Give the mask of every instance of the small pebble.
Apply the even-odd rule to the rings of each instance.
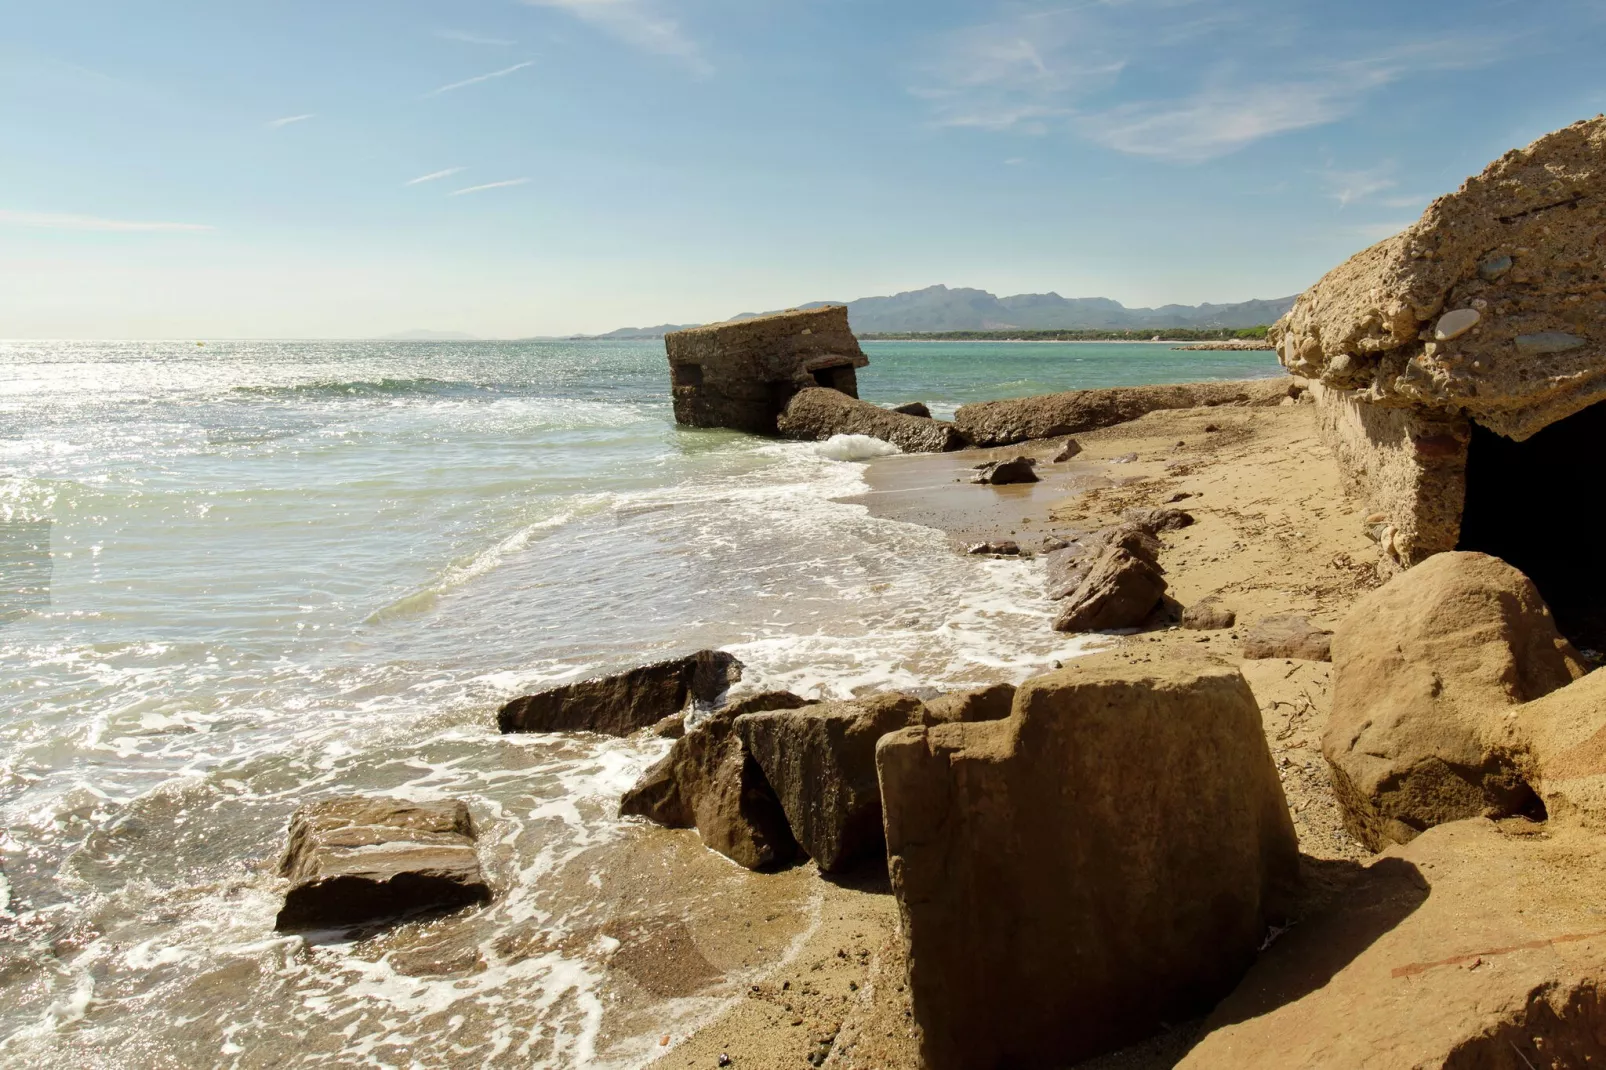
[[[1541,355],[1568,351],[1582,346],[1586,344],[1584,339],[1566,332],[1550,331],[1518,336],[1515,341],[1516,348],[1521,353],[1528,355]]]
[[[1509,271],[1513,264],[1512,258],[1507,255],[1501,255],[1484,262],[1479,268],[1479,275],[1486,281],[1492,281],[1499,278]]]
[[[1481,318],[1481,313],[1472,308],[1454,310],[1441,316],[1436,325],[1433,338],[1438,341],[1448,341],[1460,336],[1477,325]]]
[[[732,1065],[731,1057],[725,1053],[721,1053],[716,1064],[720,1067],[728,1067]]]

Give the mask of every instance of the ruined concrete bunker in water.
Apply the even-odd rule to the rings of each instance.
[[[1456,192],[1436,200],[1416,224],[1355,256],[1321,278],[1271,330],[1280,360],[1291,373],[1312,379],[1323,435],[1366,506],[1367,533],[1380,544],[1385,574],[1410,567],[1443,550],[1476,550],[1499,556],[1534,579],[1568,636],[1588,645],[1606,644],[1606,560],[1601,559],[1606,517],[1601,474],[1606,448],[1606,118],[1598,117],[1557,131],[1500,158]]]
[[[684,426],[736,429],[764,435],[777,435],[777,419],[796,392],[809,387],[827,387],[858,398],[856,370],[869,364],[850,328],[845,305],[820,308],[790,311],[688,329],[667,334],[664,339],[670,367],[675,419]]]

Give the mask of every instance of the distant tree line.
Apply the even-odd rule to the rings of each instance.
[[[1167,328],[1027,330],[1023,329],[946,331],[936,332],[872,332],[859,335],[863,340],[873,340],[1082,341],[1147,341],[1157,338],[1166,342],[1192,342],[1267,338],[1268,325],[1245,328]]]

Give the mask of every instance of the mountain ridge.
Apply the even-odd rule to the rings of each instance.
[[[812,302],[795,307],[805,309],[845,303],[853,330],[859,334],[992,330],[1154,329],[1175,328],[1242,328],[1269,324],[1288,311],[1297,295],[1225,304],[1206,303],[1196,306],[1169,304],[1155,308],[1129,308],[1107,297],[1065,298],[1054,292],[999,297],[986,290],[938,285],[916,290],[843,302]],[[698,324],[663,324],[655,327],[619,329],[593,338],[653,338]],[[767,313],[740,313],[730,321],[753,318]]]

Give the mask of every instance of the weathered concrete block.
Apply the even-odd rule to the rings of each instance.
[[[679,424],[697,427],[719,427],[770,435],[777,434],[776,421],[794,394],[807,387],[824,386],[857,398],[856,369],[869,364],[850,328],[845,306],[827,306],[704,326],[667,334],[664,340],[670,366],[675,417]]]
[[[922,1036],[922,1056],[932,1070],[1062,1067],[1126,1043],[1205,1010],[1230,990],[1254,959],[1269,924],[1282,916],[1298,872],[1297,843],[1254,697],[1236,669],[1205,661],[1133,665],[1114,654],[1092,656],[1021,685],[1009,720],[910,728],[886,736],[877,749],[892,881],[901,909],[914,1011]]]

